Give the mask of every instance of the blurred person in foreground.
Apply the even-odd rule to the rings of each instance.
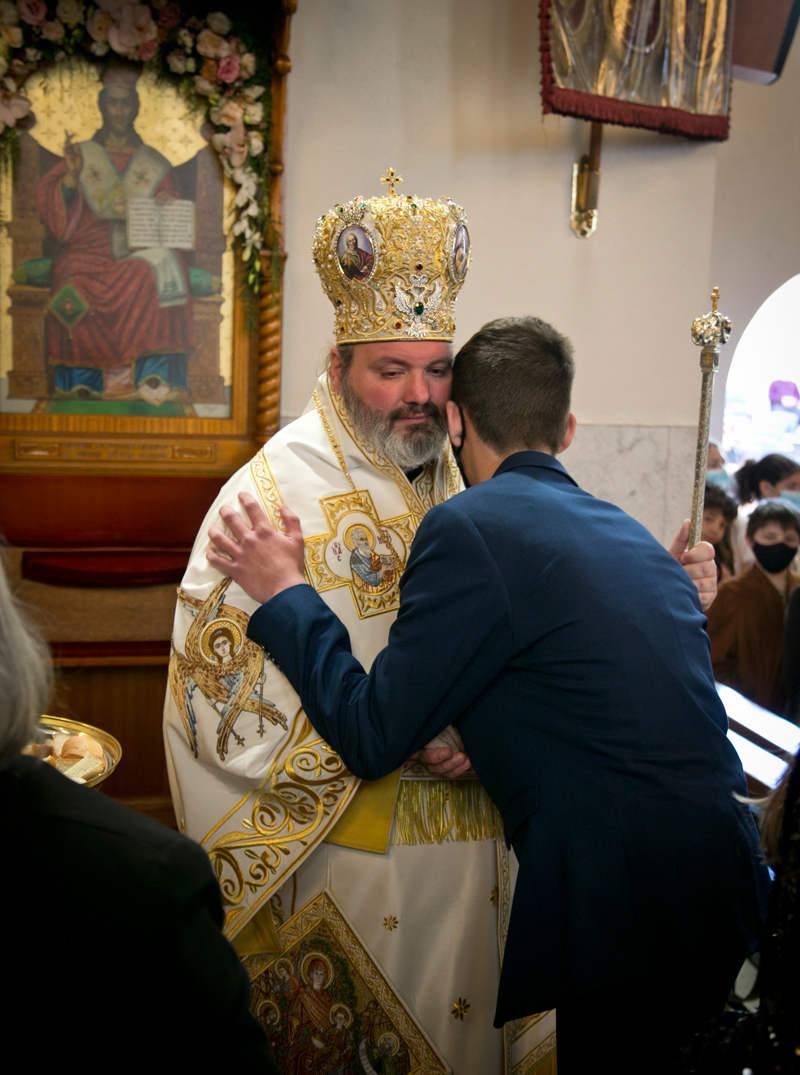
[[[797,1072],[800,1068],[800,899],[800,765],[796,754],[776,788],[761,804],[764,808],[760,826],[762,843],[767,861],[774,870],[775,878],[770,891],[764,943],[760,955],[757,987],[759,999],[758,1011],[748,1013],[728,1012],[708,1023],[691,1042],[684,1054],[685,1071],[694,1075],[738,1075],[749,1070],[754,1075]]]
[[[757,947],[766,870],[758,862],[757,834],[747,807],[734,798],[747,792],[741,764],[726,736],[727,718],[714,687],[700,601],[686,574],[646,530],[621,510],[582,491],[554,457],[572,442],[576,423],[569,409],[574,366],[570,341],[536,318],[507,318],[485,325],[456,356],[447,414],[450,434],[470,489],[429,511],[419,527],[402,582],[399,615],[368,674],[352,655],[346,629],[305,580],[301,523],[286,507],[281,512],[287,536],[274,530],[253,496],[241,495],[252,528],[230,507],[219,512],[231,536],[212,526],[208,558],[262,605],[251,616],[247,634],[277,662],[298,692],[309,720],[355,774],[376,780],[454,722],[480,779],[498,808],[519,864],[494,1026],[556,1007],[559,1075],[595,1068],[598,1044],[614,1025],[613,1065],[616,1072],[672,1072],[680,1046],[702,1020],[722,1009],[743,958]],[[655,998],[665,993],[676,998],[666,1019]]]
[[[789,569],[800,545],[800,514],[786,500],[765,500],[749,515],[746,540],[757,561],[740,575],[721,586],[716,600],[708,611],[708,632],[711,642],[711,657],[716,681],[729,685],[757,704],[779,715],[783,713],[786,702],[782,665],[784,622],[787,603],[800,578]]]
[[[734,574],[739,575],[756,560],[747,540],[748,517],[761,500],[781,498],[800,510],[800,463],[780,453],[771,453],[756,461],[750,458],[736,471],[734,478],[736,495],[741,506],[731,532],[731,540],[734,556]]]
[[[24,1056],[55,1064],[73,1051],[85,1061],[115,1070],[182,1068],[208,1070],[233,1064],[279,1075],[263,1032],[249,1012],[249,982],[238,957],[219,931],[222,915],[218,884],[205,854],[197,845],[164,826],[117,803],[93,788],[81,786],[35,757],[19,754],[36,736],[38,718],[48,703],[51,687],[50,654],[22,619],[0,564],[0,829],[8,867],[0,901],[0,918],[6,925],[2,964],[9,989],[3,1008],[7,1047],[15,1039]],[[200,1028],[214,1026],[214,1035],[200,1035]]]
[[[720,485],[706,482],[701,535],[701,540],[712,545],[714,549],[718,583],[726,581],[734,576],[734,561],[731,540],[730,529],[737,516],[737,504],[724,490]]]

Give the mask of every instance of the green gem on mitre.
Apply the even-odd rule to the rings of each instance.
[[[413,308],[415,315],[420,316],[423,314],[425,307],[422,302],[417,302]]]

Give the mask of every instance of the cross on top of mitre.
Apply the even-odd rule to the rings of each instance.
[[[389,185],[391,195],[395,195],[395,186],[402,184],[403,180],[395,171],[393,168],[389,168],[385,174],[381,178],[381,183]]]

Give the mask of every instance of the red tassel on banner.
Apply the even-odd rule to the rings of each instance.
[[[729,115],[696,114],[680,109],[639,104],[618,99],[560,87],[555,84],[550,41],[552,0],[540,0],[540,37],[542,109],[544,114],[553,113],[587,120],[648,129],[661,133],[676,135],[699,140],[726,140],[729,135]]]

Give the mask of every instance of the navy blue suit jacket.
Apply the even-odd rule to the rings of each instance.
[[[452,722],[458,727],[475,770],[498,808],[520,864],[499,993],[496,1026],[590,991],[724,954],[733,959],[757,948],[765,873],[751,816],[732,793],[747,794],[742,767],[726,736],[727,718],[714,686],[705,623],[696,591],[683,568],[633,518],[579,489],[554,457],[527,451],[506,459],[493,478],[430,510],[419,527],[401,584],[401,606],[387,645],[367,675],[352,655],[346,630],[310,586],[286,589],[254,613],[247,634],[271,653],[297,689],[310,721],[356,775],[372,781],[393,770]]]

